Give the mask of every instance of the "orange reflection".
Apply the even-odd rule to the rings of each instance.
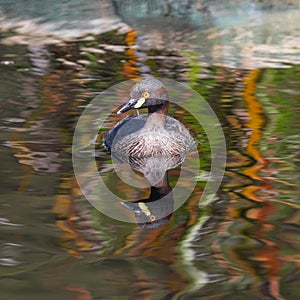
[[[243,173],[259,183],[243,188],[241,194],[246,198],[253,201],[263,203],[263,206],[248,209],[246,214],[247,218],[254,220],[260,225],[260,228],[251,233],[257,241],[262,242],[264,246],[253,249],[251,260],[261,262],[266,272],[266,279],[268,283],[268,292],[276,299],[283,299],[280,295],[279,286],[280,278],[279,273],[281,265],[279,250],[277,243],[266,238],[265,234],[273,230],[273,225],[267,222],[268,218],[275,214],[277,210],[275,206],[262,198],[264,191],[272,188],[271,182],[259,175],[259,171],[267,167],[268,162],[260,153],[260,144],[262,140],[262,132],[266,122],[262,105],[257,99],[255,94],[256,90],[256,84],[261,72],[260,70],[251,70],[244,80],[245,85],[244,98],[248,108],[249,118],[245,123],[246,127],[250,129],[251,131],[246,149],[249,154],[256,160],[256,164],[243,170]],[[256,194],[260,191],[260,195]]]
[[[227,207],[228,221],[222,223],[218,231],[219,235],[224,238],[224,243],[228,237],[234,245],[228,246],[216,243],[213,245],[217,259],[225,270],[229,270],[231,275],[231,283],[239,284],[247,276],[252,279],[252,285],[262,282],[267,285],[263,291],[275,299],[284,300],[280,294],[280,272],[282,263],[277,242],[267,238],[266,234],[274,230],[273,225],[267,221],[278,212],[276,206],[264,197],[273,187],[268,179],[261,176],[260,171],[268,167],[268,160],[261,155],[260,146],[263,140],[263,131],[266,124],[266,119],[262,105],[255,95],[257,82],[261,74],[261,70],[253,70],[243,73],[243,99],[246,104],[246,110],[238,105],[234,106],[235,112],[233,116],[226,116],[237,142],[245,141],[246,155],[232,150],[228,152],[229,158],[229,168],[233,168],[234,172],[229,172],[225,178],[229,177],[229,182],[224,182],[225,189],[229,189],[230,200]],[[244,241],[242,242],[231,239],[231,235],[236,238],[240,237]],[[227,258],[222,256],[228,253],[230,257],[230,264]],[[251,200],[246,202],[242,199]],[[227,247],[221,250],[220,247]]]
[[[139,71],[137,64],[139,60],[137,56],[135,54],[135,50],[134,46],[136,45],[137,31],[133,29],[132,29],[127,32],[125,37],[125,41],[128,46],[129,47],[125,50],[125,54],[128,59],[123,65],[123,72],[124,74],[128,79],[137,80],[141,78],[141,76],[138,71]]]

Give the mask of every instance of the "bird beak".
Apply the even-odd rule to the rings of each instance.
[[[123,202],[122,200],[121,204],[126,208],[136,213],[140,212],[139,205],[137,203],[131,202]]]
[[[132,109],[137,109],[141,108],[144,103],[145,103],[146,99],[142,97],[143,98],[137,99],[139,100],[134,99],[130,99],[127,103],[123,105],[117,113],[118,114],[123,113]]]
[[[128,111],[134,108],[134,107],[137,102],[137,100],[133,99],[131,99],[121,107],[117,113],[118,114],[120,114]]]

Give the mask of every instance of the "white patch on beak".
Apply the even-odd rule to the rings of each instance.
[[[145,98],[140,98],[137,102],[134,107],[136,109],[140,108],[145,102]]]

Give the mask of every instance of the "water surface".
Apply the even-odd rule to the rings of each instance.
[[[123,22],[120,31],[112,27],[103,33],[85,35],[54,42],[39,33],[43,43],[36,43],[26,36],[2,26],[0,54],[1,93],[0,148],[1,154],[0,271],[1,299],[142,299],[296,299],[299,285],[299,157],[300,153],[299,130],[300,93],[299,88],[300,67],[292,56],[283,58],[278,52],[275,65],[261,64],[256,67],[243,64],[241,59],[229,53],[232,64],[222,58],[222,66],[199,50],[183,51],[174,47],[145,45],[140,41],[148,37]],[[209,204],[199,203],[205,184],[210,162],[210,148],[203,128],[183,110],[177,107],[171,107],[171,114],[187,126],[200,143],[201,171],[197,185],[186,203],[173,214],[167,225],[153,231],[143,229],[134,224],[120,222],[103,215],[91,206],[82,195],[73,173],[71,150],[73,133],[78,119],[83,110],[97,94],[114,84],[125,80],[139,78],[143,73],[177,80],[188,85],[200,93],[211,105],[222,124],[227,144],[227,170],[220,189]],[[147,198],[148,189],[131,189],[114,175],[110,156],[101,146],[101,134],[97,150],[99,167],[103,171],[106,183],[128,198],[135,200]],[[119,118],[113,113],[106,127],[116,124]],[[179,170],[172,170],[169,181],[175,183]],[[1,3],[5,15],[9,16],[9,7]],[[294,31],[290,31],[290,40],[296,41]],[[27,20],[34,17],[29,13],[23,13]],[[122,17],[122,9],[113,12]],[[71,10],[65,10],[66,15],[72,16]],[[288,14],[297,14],[295,9]]]

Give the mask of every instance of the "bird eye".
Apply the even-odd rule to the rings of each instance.
[[[156,216],[152,215],[150,217],[150,221],[153,222],[156,220]]]
[[[147,92],[146,91],[143,95],[144,98],[149,98],[150,94]]]

